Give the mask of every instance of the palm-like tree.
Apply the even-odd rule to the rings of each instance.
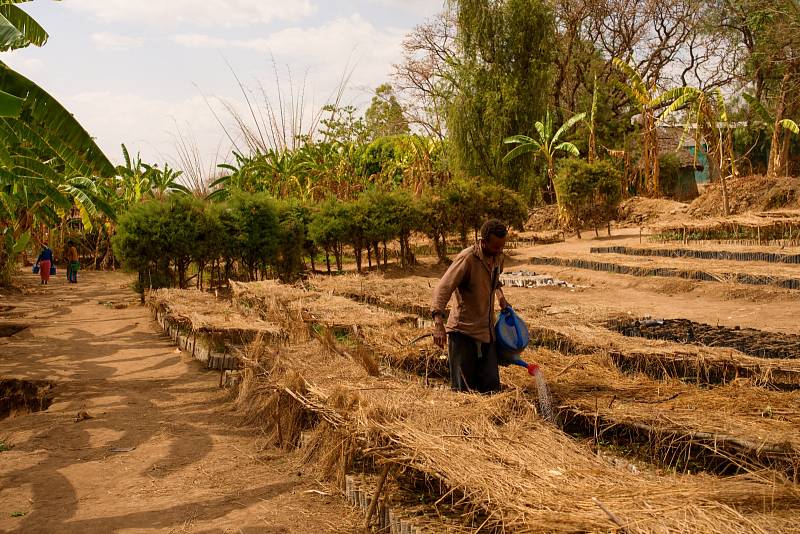
[[[526,153],[534,153],[535,157],[540,156],[544,158],[547,167],[548,185],[548,190],[554,192],[555,200],[558,201],[557,192],[554,187],[555,169],[555,160],[557,155],[562,152],[575,156],[579,156],[579,150],[573,143],[561,140],[568,131],[585,118],[586,113],[580,113],[570,118],[554,132],[554,124],[549,110],[544,121],[538,121],[534,124],[538,137],[534,138],[524,135],[517,135],[509,137],[504,140],[504,144],[514,144],[519,145],[514,148],[504,157],[503,161],[507,162]]]
[[[103,201],[95,179],[112,177],[115,169],[90,136],[63,106],[36,84],[0,61],[0,200],[1,268],[13,265],[20,243],[27,240],[32,229],[40,224],[52,227],[76,206],[87,224],[102,211],[114,215],[109,205]],[[33,45],[42,46],[48,41],[48,35],[38,23],[17,6],[21,0],[0,0],[0,51],[9,51]]]
[[[727,179],[736,175],[736,161],[733,145],[733,130],[728,119],[730,119],[722,92],[717,88],[707,91],[692,87],[680,87],[665,92],[661,97],[661,102],[670,102],[659,118],[659,122],[665,120],[677,111],[686,110],[686,131],[694,124],[695,143],[697,147],[706,145],[711,177],[720,180],[722,186],[723,208],[726,215],[730,214],[727,183]]]
[[[157,165],[145,165],[149,172],[149,178],[150,194],[157,199],[163,199],[168,193],[188,194],[192,194],[187,186],[178,181],[184,172],[172,168],[165,163],[163,169],[159,169]]]
[[[642,76],[631,65],[619,58],[613,58],[612,63],[627,79],[627,85],[618,82],[617,86],[628,96],[630,102],[639,113],[641,118],[642,154],[642,160],[644,180],[652,195],[660,197],[661,191],[659,172],[659,155],[658,138],[656,126],[658,120],[657,112],[675,99],[669,92],[659,94],[655,82],[647,84]]]
[[[764,123],[768,132],[771,136],[771,142],[767,174],[771,176],[786,175],[789,169],[787,165],[791,138],[791,134],[800,135],[800,126],[796,121],[771,114],[757,97],[744,93],[743,97],[751,109]]]

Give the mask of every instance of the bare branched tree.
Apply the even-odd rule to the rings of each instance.
[[[394,66],[393,82],[404,108],[409,124],[418,126],[428,135],[443,140],[446,134],[445,115],[446,103],[451,96],[455,80],[452,67],[457,59],[456,44],[456,26],[454,14],[449,8],[433,18],[418,26],[406,37],[402,44],[403,55],[402,61]]]

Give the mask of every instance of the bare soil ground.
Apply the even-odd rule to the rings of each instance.
[[[0,377],[55,381],[54,402],[47,410],[0,420],[0,531],[33,533],[146,532],[354,532],[359,521],[338,495],[319,485],[293,454],[259,448],[257,432],[239,425],[224,392],[217,388],[218,375],[204,372],[194,360],[176,350],[167,337],[159,331],[146,308],[136,304],[136,296],[126,288],[127,276],[108,273],[82,273],[80,285],[70,287],[60,277],[44,288],[26,276],[24,293],[0,295],[0,323],[28,324],[32,326],[0,341]]]
[[[549,266],[525,267],[526,259],[532,256],[554,256],[589,255],[590,248],[600,246],[639,246],[640,240],[639,231],[634,229],[615,230],[613,237],[570,239],[565,243],[540,246],[513,251],[512,259],[513,269],[526,268],[551,275],[583,287],[572,290],[560,288],[545,288],[529,290],[518,289],[510,290],[510,294],[519,293],[524,302],[518,305],[529,307],[548,305],[550,313],[564,312],[577,306],[584,308],[595,308],[598,316],[617,314],[627,314],[633,317],[683,318],[715,325],[748,327],[777,332],[795,333],[800,306],[797,291],[765,286],[748,286],[736,283],[695,281],[658,277],[639,277],[578,269]],[[750,262],[696,260],[690,264],[699,269],[713,263],[733,271],[754,272],[759,269],[770,270],[770,264],[755,263],[751,268]],[[665,265],[674,267],[681,263],[671,258],[660,258]],[[787,267],[791,272],[800,275],[800,267]],[[733,250],[737,247],[727,246],[721,248]],[[598,260],[606,255],[595,255]],[[645,236],[641,242],[648,243]]]

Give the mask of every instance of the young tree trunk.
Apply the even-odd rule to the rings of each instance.
[[[721,180],[723,201],[723,207],[725,216],[730,216],[729,198],[727,184],[727,179],[725,176],[721,176]]]
[[[559,204],[558,194],[555,185],[555,165],[552,157],[547,160],[547,177],[548,181],[545,192],[544,199],[546,204],[552,204],[554,203]]]
[[[340,273],[343,269],[342,262],[342,248],[341,244],[337,243],[334,247],[334,252],[337,269]]]
[[[328,246],[325,249],[325,258],[327,270],[327,272],[330,276],[331,272],[330,251],[329,247]]]
[[[383,262],[384,270],[386,270],[388,263],[388,252],[387,241],[383,241]]]
[[[785,177],[790,175],[790,157],[791,135],[792,134],[788,131],[783,132],[783,137],[781,151],[781,176],[785,176]]]
[[[368,265],[368,270],[371,271],[372,269],[372,248],[371,244],[368,243],[366,249],[367,253]]]
[[[782,166],[781,141],[782,128],[779,123],[783,120],[785,108],[787,87],[790,77],[790,72],[787,72],[782,79],[780,87],[780,95],[776,105],[775,118],[769,156],[767,176],[772,177],[776,177],[782,175]]]
[[[658,136],[656,127],[655,118],[652,111],[648,110],[646,117],[646,126],[648,131],[649,143],[649,153],[647,156],[650,161],[650,171],[653,194],[655,198],[659,198],[662,192],[661,190],[659,160],[659,153]]]
[[[362,272],[362,257],[363,251],[361,247],[354,247],[354,252],[357,270],[358,274]]]

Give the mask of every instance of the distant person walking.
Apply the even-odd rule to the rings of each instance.
[[[479,242],[459,253],[438,284],[433,295],[431,311],[435,323],[434,341],[441,349],[448,340],[448,356],[451,387],[457,391],[475,391],[483,393],[492,393],[500,390],[498,362],[493,330],[495,294],[502,309],[508,306],[501,288],[499,277],[503,270],[504,257],[503,253],[508,229],[499,220],[488,220],[481,228]],[[445,327],[444,314],[447,305],[454,291],[456,296],[456,304]]]
[[[37,259],[36,264],[39,268],[39,272],[41,280],[41,284],[47,285],[50,277],[51,267],[53,263],[53,251],[45,244],[43,244],[43,248]]]
[[[80,265],[78,259],[78,252],[73,241],[69,239],[68,243],[67,258],[68,265],[67,266],[67,278],[69,283],[77,283],[77,275]]]

